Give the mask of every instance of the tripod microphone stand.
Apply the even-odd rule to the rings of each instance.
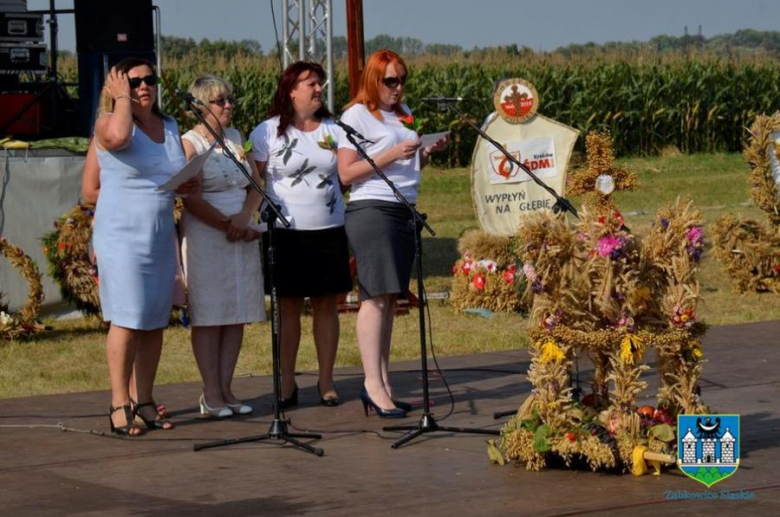
[[[429,384],[427,358],[425,311],[424,305],[428,302],[424,292],[423,269],[422,231],[424,227],[433,237],[435,233],[426,220],[426,216],[420,213],[409,202],[366,152],[357,141],[357,137],[365,142],[368,141],[347,124],[337,121],[336,123],[345,130],[347,139],[354,145],[359,155],[368,162],[376,174],[388,185],[398,201],[408,209],[413,217],[410,223],[414,225],[414,240],[415,251],[418,295],[419,299],[418,310],[421,354],[421,367],[423,386],[423,414],[417,425],[409,426],[392,426],[384,427],[383,431],[408,431],[390,446],[394,449],[398,448],[406,443],[422,435],[438,431],[456,433],[466,433],[496,435],[500,434],[498,430],[492,430],[442,426],[438,424],[430,410]]]
[[[277,286],[275,266],[275,227],[278,219],[286,228],[291,225],[278,208],[254,179],[251,174],[225,143],[221,135],[210,126],[201,112],[194,106],[201,102],[188,93],[179,91],[180,96],[186,101],[187,107],[204,126],[222,148],[225,155],[234,162],[247,179],[254,190],[259,193],[265,204],[262,216],[263,221],[267,223],[269,238],[268,267],[271,289],[272,337],[272,370],[274,401],[274,417],[267,433],[234,439],[228,439],[193,445],[194,451],[242,443],[269,440],[276,440],[287,443],[318,456],[324,456],[324,451],[301,441],[297,438],[306,438],[319,439],[322,435],[311,433],[290,433],[288,429],[288,421],[281,418],[281,382],[280,321],[280,313],[277,294]]]
[[[575,218],[579,219],[578,213],[572,204],[565,198],[561,196],[539,178],[526,166],[513,156],[502,146],[466,117],[452,104],[462,99],[441,97],[439,98],[430,98],[429,100],[437,103],[440,110],[448,110],[454,113],[461,121],[465,122],[473,128],[480,136],[491,144],[498,150],[505,155],[507,159],[524,171],[535,183],[546,190],[556,201],[552,209],[554,213],[565,212],[570,212]],[[498,419],[516,414],[517,410],[506,410],[493,413],[494,419]],[[578,374],[575,383],[575,395],[580,393],[579,383],[580,384]]]

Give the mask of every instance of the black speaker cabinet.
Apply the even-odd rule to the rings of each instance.
[[[152,0],[122,0],[118,1],[102,0],[74,0],[77,52],[148,52],[154,50]]]

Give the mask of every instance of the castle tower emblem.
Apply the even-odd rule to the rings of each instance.
[[[709,487],[733,474],[739,466],[739,415],[678,415],[678,465],[685,474],[701,482]]]

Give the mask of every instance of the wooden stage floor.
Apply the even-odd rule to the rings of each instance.
[[[295,430],[319,430],[324,436],[314,444],[326,450],[323,458],[264,441],[193,452],[193,444],[266,433],[272,416],[269,376],[236,378],[236,392],[256,407],[254,416],[218,421],[203,419],[197,414],[198,383],[160,386],[155,395],[169,407],[177,427],[171,432],[156,431],[138,439],[125,440],[109,436],[105,411],[109,402],[107,391],[0,400],[0,515],[221,515],[563,515],[780,515],[780,508],[780,321],[712,328],[705,339],[706,363],[701,383],[705,402],[716,412],[741,414],[742,462],[737,474],[713,487],[712,492],[744,493],[751,500],[668,500],[669,491],[684,491],[699,497],[707,488],[674,470],[646,477],[550,469],[537,474],[513,466],[498,467],[488,462],[484,435],[432,433],[395,451],[389,446],[398,434],[382,432],[382,426],[400,423],[364,416],[358,394],[362,378],[358,367],[338,371],[337,385],[344,404],[334,409],[319,406],[315,375],[305,371],[298,378],[301,406],[287,412]],[[494,411],[518,408],[531,389],[524,375],[528,365],[528,353],[521,350],[440,359],[456,400],[454,412],[442,425],[499,429],[502,421],[491,418]],[[420,402],[421,390],[416,362],[394,364],[395,387],[404,400]],[[440,418],[449,411],[449,400],[441,380],[431,379],[435,415]],[[419,419],[419,409],[401,423],[415,424]],[[646,378],[655,387],[655,375]]]

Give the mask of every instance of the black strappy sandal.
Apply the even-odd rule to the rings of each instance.
[[[133,437],[141,435],[140,429],[134,423],[134,418],[132,408],[128,405],[114,407],[110,405],[109,419],[111,432],[120,436],[124,436]],[[126,421],[126,425],[119,427],[115,426],[112,416],[114,412],[119,411],[120,410],[124,410]],[[138,428],[139,432],[134,434],[131,431]]]
[[[161,418],[157,410],[157,406],[154,402],[150,402],[139,404],[131,401],[134,407],[132,412],[141,419],[149,430],[154,430],[158,429],[165,430],[170,430],[174,428],[173,422],[165,418]],[[139,410],[145,407],[150,407],[154,409],[155,417],[154,419],[148,419],[141,414]],[[166,423],[171,425],[169,427],[165,427]]]

